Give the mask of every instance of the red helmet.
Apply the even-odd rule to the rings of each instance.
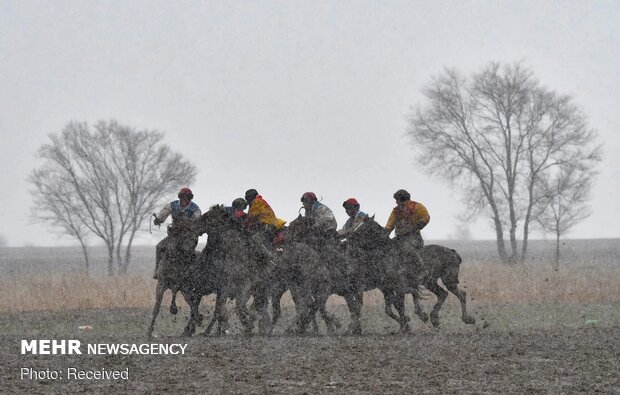
[[[343,202],[343,206],[346,210],[347,207],[351,207],[358,208],[361,206],[355,198],[350,198]]]
[[[314,192],[307,192],[302,195],[301,200],[302,203],[311,202],[317,201],[318,200]]]
[[[194,196],[190,188],[185,187],[180,190],[178,194],[178,198],[186,197],[190,199],[190,200],[193,199]]]

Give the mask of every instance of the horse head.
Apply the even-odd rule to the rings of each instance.
[[[290,240],[298,240],[302,239],[307,236],[311,227],[307,219],[300,214],[299,214],[297,218],[289,222],[286,232],[286,237]]]
[[[225,209],[223,205],[214,205],[209,208],[209,210],[203,214],[197,222],[199,227],[204,233],[215,232],[220,232],[230,225],[229,214]]]
[[[365,249],[371,249],[383,244],[389,240],[389,235],[381,225],[374,220],[375,215],[365,217],[363,221],[347,239],[349,243],[353,246]]]

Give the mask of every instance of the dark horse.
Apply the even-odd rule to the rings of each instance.
[[[251,242],[241,229],[232,222],[229,215],[221,204],[210,208],[197,222],[198,233],[205,233],[218,241],[212,247],[207,260],[209,269],[213,274],[212,279],[217,296],[214,317],[219,323],[220,331],[224,331],[227,326],[228,315],[226,311],[225,303],[227,299],[235,299],[237,314],[247,334],[251,333],[257,316],[247,306],[250,296],[254,297],[254,305],[260,316],[259,327],[259,333],[264,334],[270,333],[272,329],[267,307],[267,294],[272,273],[275,268],[257,258]],[[205,334],[212,328],[210,324]]]
[[[360,320],[363,303],[363,292],[378,288],[383,292],[386,300],[386,314],[398,322],[403,332],[409,331],[408,320],[404,311],[404,293],[409,292],[417,292],[417,288],[404,279],[411,277],[410,268],[402,263],[391,249],[387,249],[380,245],[375,245],[375,240],[366,241],[360,238],[351,240],[346,244],[342,244],[335,234],[317,233],[304,217],[300,216],[290,223],[287,236],[306,243],[317,251],[322,260],[326,263],[329,271],[331,292],[341,296],[346,300],[351,316],[348,332],[355,334],[361,334],[361,325]],[[399,312],[399,317],[392,313],[392,306]]]
[[[288,235],[276,254],[277,268],[272,282],[271,297],[272,295],[273,324],[275,325],[280,315],[280,299],[286,290],[290,289],[296,310],[296,318],[294,322],[294,327],[289,328],[289,332],[296,331],[303,334],[311,320],[318,331],[314,318],[317,311],[321,313],[326,325],[328,333],[333,333],[341,326],[334,316],[327,311],[326,306],[327,300],[331,293],[331,281],[329,269],[326,264],[315,250],[306,244],[294,240]]]
[[[168,228],[168,236],[162,259],[157,282],[156,289],[155,305],[153,310],[152,319],[147,334],[150,338],[153,332],[156,319],[159,313],[164,293],[168,288],[173,292],[173,301],[171,308],[172,314],[176,313],[176,305],[174,301],[177,292],[181,291],[188,303],[194,297],[191,292],[191,287],[188,286],[196,269],[197,257],[196,253],[194,249],[196,245],[196,239],[191,228],[186,226],[178,226]]]
[[[459,270],[462,260],[458,253],[453,249],[438,245],[428,245],[419,250],[416,257],[400,251],[401,260],[414,262],[419,267],[406,279],[413,286],[422,285],[437,296],[437,301],[430,315],[431,322],[435,327],[439,326],[438,314],[449,293],[437,283],[440,278],[445,287],[459,299],[462,311],[462,321],[467,324],[475,324],[475,319],[466,312],[466,293],[458,287],[459,281]],[[373,244],[373,240],[378,245],[385,245],[399,251],[397,240],[391,239],[383,227],[372,218],[368,218],[357,230],[351,238],[360,240],[361,244]],[[412,293],[416,313],[425,323],[428,319],[427,315],[422,310],[419,303],[419,295],[416,291]]]

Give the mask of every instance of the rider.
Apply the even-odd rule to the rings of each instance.
[[[314,192],[306,192],[301,196],[301,201],[305,210],[305,217],[314,229],[318,230],[320,233],[325,234],[336,231],[337,227],[337,223],[333,213],[327,206],[319,202]]]
[[[241,226],[244,224],[247,218],[247,215],[244,210],[248,205],[244,198],[238,198],[233,201],[231,207],[225,207],[225,209],[228,213],[232,222]]]
[[[397,206],[392,211],[385,227],[389,234],[394,229],[397,240],[401,241],[403,247],[407,250],[412,247],[415,250],[422,248],[424,244],[420,231],[429,223],[430,217],[426,207],[421,203],[411,200],[410,194],[406,190],[402,189],[395,192],[393,196],[396,201]]]
[[[271,261],[271,255],[268,251],[265,246],[272,244],[278,232],[284,225],[287,221],[277,218],[273,210],[265,199],[258,193],[256,189],[250,189],[245,192],[245,199],[249,205],[247,217],[247,230],[252,234],[251,239],[257,249],[258,256]]]
[[[350,198],[343,202],[343,206],[349,218],[344,225],[342,229],[339,230],[338,233],[341,238],[345,238],[352,234],[364,220],[368,215],[360,210],[360,205],[355,198]]]
[[[188,224],[201,217],[201,211],[198,205],[192,201],[194,196],[190,188],[182,188],[178,194],[178,199],[165,205],[152,222],[156,225],[160,225],[165,222],[166,218],[170,215],[172,216],[172,223],[171,228],[182,226]],[[157,244],[156,249],[156,266],[153,278],[158,279],[159,264],[164,252],[168,237],[166,237]],[[197,237],[194,244],[197,244]]]

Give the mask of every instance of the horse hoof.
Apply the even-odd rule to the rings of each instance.
[[[464,316],[462,319],[465,324],[475,324],[476,321],[475,318],[474,318],[470,316]]]
[[[438,317],[435,315],[431,314],[430,318],[431,324],[434,326],[432,327],[438,328],[440,323]]]
[[[419,317],[422,322],[426,323],[429,319],[429,317],[427,313],[423,312],[424,313],[419,314]]]

